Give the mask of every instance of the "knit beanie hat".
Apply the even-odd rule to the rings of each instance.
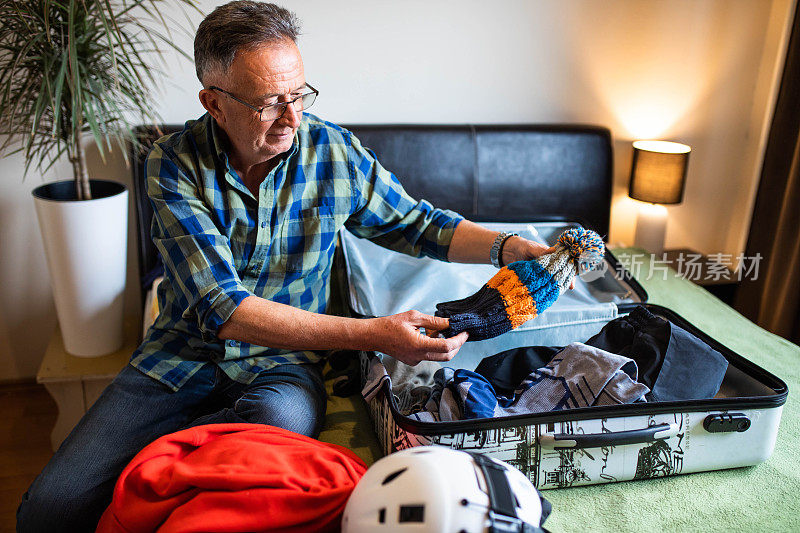
[[[516,261],[502,268],[476,293],[464,299],[437,304],[436,316],[449,318],[449,328],[442,332],[445,337],[451,337],[465,331],[469,333],[468,341],[477,341],[491,338],[507,332],[536,317],[551,305],[570,285],[575,276],[593,269],[602,262],[605,251],[605,247],[601,237],[596,232],[579,228],[571,228],[560,235],[553,252],[528,261]]]

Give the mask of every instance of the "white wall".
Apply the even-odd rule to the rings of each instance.
[[[632,139],[655,138],[682,141],[693,146],[684,204],[669,208],[668,247],[691,247],[704,252],[737,254],[743,249],[757,178],[794,0],[699,0],[667,1],[523,0],[375,1],[287,0],[282,4],[296,12],[303,21],[304,34],[300,40],[308,80],[322,92],[312,111],[333,122],[402,123],[484,123],[563,122],[600,124],[610,128],[615,138],[616,187],[612,208],[611,242],[632,242],[635,202],[626,197]],[[19,157],[0,159],[0,257],[0,380],[34,376],[56,321],[30,190],[44,181],[70,176],[64,164],[43,178],[32,174],[23,182]],[[195,95],[199,89],[192,65],[168,52],[168,86],[154,102],[165,122],[182,122],[203,113]],[[92,175],[129,183],[128,172],[117,153],[104,167],[92,156]],[[135,282],[136,256],[131,242],[127,310],[133,316],[139,305]],[[222,2],[203,1],[200,5],[206,13]],[[177,38],[187,51],[192,51],[190,38]],[[195,26],[201,17],[190,16]]]

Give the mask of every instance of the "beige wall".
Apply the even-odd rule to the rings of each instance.
[[[632,242],[635,202],[626,198],[631,139],[647,138],[678,140],[693,146],[684,204],[669,208],[668,247],[688,246],[707,253],[722,252],[736,255],[743,249],[765,136],[794,0],[719,0],[653,1],[634,0],[446,1],[358,1],[296,0],[283,2],[305,22],[300,45],[305,58],[307,79],[322,92],[313,112],[335,122],[461,123],[579,122],[606,125],[615,135],[616,184],[610,242]],[[70,176],[64,164],[42,177],[33,173],[23,182],[20,157],[0,159],[0,281],[0,381],[34,376],[56,319],[30,191],[42,182]],[[199,86],[190,64],[168,54],[168,86],[154,102],[166,122],[182,122],[203,112],[195,97]],[[117,153],[104,167],[94,154],[91,175],[129,183],[128,172]],[[128,314],[136,314],[139,305],[135,279],[137,258],[130,242]],[[206,13],[222,2],[200,2]],[[176,38],[188,51],[192,50],[189,38]]]

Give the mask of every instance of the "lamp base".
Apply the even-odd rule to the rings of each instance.
[[[655,254],[662,254],[664,250],[665,235],[667,220],[667,210],[664,206],[657,204],[643,204],[640,208],[638,213],[634,241],[635,246],[646,250]]]

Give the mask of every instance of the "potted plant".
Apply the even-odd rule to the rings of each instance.
[[[64,157],[72,164],[73,179],[45,184],[32,191],[44,244],[60,326],[66,350],[76,356],[95,356],[113,352],[123,344],[122,303],[125,283],[128,197],[126,186],[109,180],[89,179],[85,159],[85,140],[93,140],[103,161],[116,146],[128,161],[128,143],[138,143],[133,129],[136,123],[157,123],[149,90],[158,85],[156,61],[164,65],[163,46],[170,47],[191,59],[171,41],[170,28],[176,24],[165,16],[163,0],[9,0],[0,2],[0,132],[6,136],[0,148],[5,153],[23,152],[26,172],[33,166],[42,173]],[[197,10],[194,0],[178,0],[177,5]]]

